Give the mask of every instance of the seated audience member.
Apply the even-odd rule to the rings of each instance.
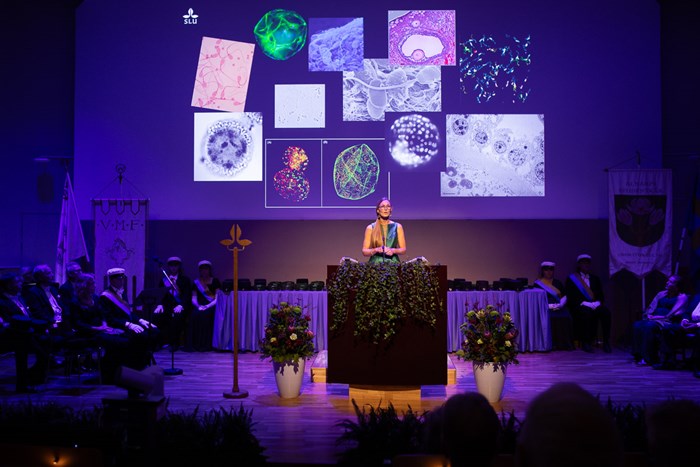
[[[452,467],[488,467],[498,451],[498,446],[500,431],[500,423],[496,413],[485,397],[478,393],[466,393],[452,396],[444,404],[441,417],[442,421],[441,429],[443,445],[440,453],[450,458]]]
[[[38,327],[42,322],[48,331],[42,338],[46,340],[51,351],[65,347],[73,347],[83,345],[82,341],[77,338],[70,319],[68,310],[64,310],[60,303],[60,298],[58,290],[53,282],[54,276],[51,268],[46,264],[34,267],[34,278],[36,285],[26,290],[25,300],[29,309],[30,315]]]
[[[529,405],[517,441],[515,460],[515,467],[592,467],[614,467],[623,465],[623,452],[621,439],[614,421],[609,413],[596,398],[575,383],[557,383],[534,398]]]
[[[593,347],[597,334],[598,324],[602,325],[603,349],[607,354],[611,352],[610,336],[611,328],[611,313],[604,303],[604,296],[601,282],[599,278],[591,273],[591,256],[587,254],[580,254],[577,259],[577,271],[571,274],[567,279],[565,288],[568,299],[568,306],[572,314],[574,338],[580,341],[582,350],[586,352],[593,352]]]
[[[124,330],[110,324],[106,312],[100,307],[98,298],[95,294],[96,286],[94,277],[90,274],[84,274],[75,282],[74,299],[70,302],[71,314],[76,329],[80,336],[92,339],[106,351],[101,363],[102,379],[103,383],[109,384],[113,383],[117,368],[122,365],[139,370],[145,368],[151,360],[146,346],[137,346],[138,342],[133,342]]]
[[[700,437],[700,405],[693,401],[687,400],[669,400],[658,405],[650,407],[646,413],[647,436],[649,453],[651,458],[650,466],[659,467],[696,467],[700,462],[695,444]]]
[[[216,295],[216,291],[222,286],[217,278],[212,277],[212,266],[210,261],[203,260],[198,263],[199,277],[194,280],[194,285],[192,295],[192,304],[193,306],[188,327],[187,342],[186,348],[189,350],[202,351],[208,351],[212,350],[212,345],[215,307],[217,302]]]
[[[77,262],[69,262],[66,267],[66,274],[67,280],[59,287],[58,291],[62,305],[65,304],[66,306],[70,303],[74,296],[74,288],[82,273],[82,268]]]
[[[181,267],[182,263],[181,258],[174,256],[167,259],[166,271],[167,277],[163,277],[160,283],[160,287],[164,287],[168,290],[164,295],[162,301],[154,310],[155,315],[154,320],[167,336],[167,343],[174,349],[178,348],[182,338],[182,334],[188,317],[192,301],[192,283],[190,279],[182,273]]]
[[[679,326],[688,298],[680,289],[681,278],[675,274],[668,278],[665,289],[656,295],[645,312],[644,319],[634,323],[633,329],[632,353],[638,365],[654,364],[659,363],[659,351],[662,329],[675,325]]]
[[[150,362],[150,352],[158,345],[159,333],[156,325],[140,317],[132,311],[128,302],[124,297],[124,286],[126,279],[125,269],[121,268],[112,268],[107,271],[109,286],[103,291],[98,300],[98,304],[105,313],[105,320],[110,328],[121,329],[129,340],[129,346],[132,356],[137,356],[131,365],[134,369],[144,369]]]
[[[564,285],[558,280],[554,278],[555,262],[545,261],[541,263],[540,278],[533,284],[547,292],[547,297],[549,308],[550,325],[552,336],[552,348],[555,350],[573,350],[572,318],[566,306],[567,298],[564,294]]]
[[[25,303],[20,293],[22,282],[21,276],[10,273],[0,276],[0,343],[2,343],[2,351],[14,351],[15,355],[16,375],[16,391],[22,393],[35,391],[33,386],[43,383],[46,378],[48,359],[48,354],[38,337],[46,330],[45,322],[33,320]],[[34,365],[29,369],[28,365],[29,353],[34,353],[36,357]]]
[[[692,311],[683,314],[689,318],[683,317],[678,324],[673,323],[662,328],[661,333],[661,352],[665,359],[663,363],[654,366],[655,369],[675,369],[676,365],[673,359],[675,356],[675,350],[681,347],[689,348],[692,352],[690,359],[690,367],[695,377],[700,379],[700,295],[696,295],[690,304]]]

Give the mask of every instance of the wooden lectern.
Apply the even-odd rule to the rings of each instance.
[[[446,307],[447,303],[447,266],[427,266],[435,269],[439,282],[439,293],[444,309],[438,313],[435,327],[423,326],[410,322],[404,322],[389,344],[375,344],[359,339],[353,335],[354,325],[354,300],[350,300],[347,319],[342,329],[335,332],[329,332],[328,343],[328,362],[326,381],[330,383],[341,383],[353,385],[390,386],[447,385],[446,361],[447,333]],[[329,293],[328,300],[329,323],[333,321],[333,300]],[[328,282],[334,276],[338,266],[330,264],[327,268]]]

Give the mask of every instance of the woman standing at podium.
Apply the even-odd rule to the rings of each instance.
[[[362,251],[364,256],[369,257],[368,263],[383,262],[400,262],[398,255],[405,254],[406,250],[406,245],[403,227],[400,223],[395,222],[390,219],[392,208],[391,202],[386,198],[382,198],[378,203],[376,207],[377,220],[366,227]]]

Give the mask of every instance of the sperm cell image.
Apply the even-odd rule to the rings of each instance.
[[[368,145],[364,144],[359,144],[347,148],[340,153],[336,158],[333,169],[333,181],[336,194],[339,198],[350,200],[358,200],[366,197],[375,191],[376,185],[379,179],[380,167],[379,161],[376,155]]]
[[[195,113],[195,140],[194,181],[239,181],[262,180],[262,114],[253,112],[236,112],[232,113]]]
[[[388,24],[389,36],[389,62],[393,65],[425,65],[454,66],[456,62],[456,27],[454,10],[419,10],[415,11],[389,11],[389,20]]]
[[[289,146],[285,151],[282,160],[284,168],[275,173],[273,178],[274,190],[280,197],[286,200],[296,202],[300,202],[304,200],[308,197],[310,190],[310,184],[304,172],[308,166],[309,158],[303,148],[296,146]]]
[[[363,69],[364,49],[364,35],[363,18],[309,18],[309,42],[308,46],[309,64],[309,71],[355,71]]]
[[[464,95],[472,95],[478,103],[488,102],[492,100],[505,103],[525,102],[531,90],[528,82],[531,60],[531,40],[530,36],[521,39],[508,35],[498,39],[492,36],[485,35],[479,38],[472,37],[459,44],[459,64],[460,86]]]
[[[427,164],[437,154],[440,141],[439,128],[425,116],[414,114],[402,116],[394,121],[389,130],[387,141],[390,155],[401,167],[414,168]]]
[[[441,174],[441,197],[514,196],[545,196],[544,119],[543,115],[523,114],[447,114],[446,119],[446,168]]]
[[[441,112],[441,70],[439,66],[390,66],[388,59],[364,59],[362,71],[350,72],[343,72],[343,121],[384,121],[384,112]]]

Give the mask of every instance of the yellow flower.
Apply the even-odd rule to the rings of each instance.
[[[276,342],[277,339],[274,337],[273,337],[270,339],[270,343],[272,343]]]
[[[507,347],[511,347],[511,342],[509,341],[505,341],[505,346]]]
[[[296,333],[292,333],[289,338],[293,341],[297,340],[298,337]]]
[[[483,343],[482,339],[478,339],[477,342],[477,344],[483,344]]]

